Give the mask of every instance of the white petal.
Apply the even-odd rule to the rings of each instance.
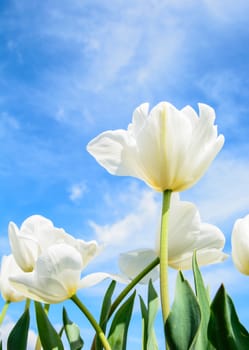
[[[28,298],[49,303],[55,303],[60,302],[69,298],[74,294],[75,294],[79,286],[81,270],[82,268],[82,260],[78,251],[74,248],[65,244],[59,244],[49,247],[47,251],[38,258],[34,271],[30,273],[25,273],[11,277],[10,280],[17,290],[24,294]]]
[[[213,125],[215,117],[215,113],[213,109],[209,106],[204,104],[199,104],[200,113],[200,117],[197,123],[193,123],[191,142],[186,152],[186,157],[179,170],[183,175],[183,177],[185,173],[185,180],[174,190],[181,191],[192,186],[201,178],[208,168],[213,160],[221,149],[224,143],[224,136],[222,135],[217,136],[217,127]],[[182,110],[190,116],[190,107]]]
[[[18,265],[17,265],[13,256],[14,255],[9,255],[7,256],[3,256],[2,258],[1,265],[0,284],[0,288],[2,296],[5,301],[12,302],[17,302],[25,299],[25,297],[20,293],[13,288],[9,282],[9,277],[13,274],[20,273],[22,272]]]
[[[199,250],[196,252],[197,260],[199,266],[203,266],[216,263],[222,262],[228,258],[228,255],[217,249],[208,248]],[[192,269],[192,265],[193,251],[191,252],[187,252],[187,253],[180,256],[174,260],[174,259],[169,262],[169,266],[175,269],[182,270],[190,270]]]
[[[138,274],[144,270],[151,262],[157,258],[157,254],[154,250],[148,249],[139,249],[141,250],[136,250],[125,253],[120,254],[119,259],[119,267],[121,272],[126,276],[131,279],[135,278]],[[147,284],[150,279],[155,280],[159,277],[159,270],[157,266],[139,282],[142,283]]]
[[[111,274],[104,272],[98,272],[96,273],[88,274],[88,275],[82,278],[79,284],[79,289],[91,287],[99,283],[108,278],[109,278],[118,282],[123,283],[128,283],[129,281],[129,280],[119,275],[115,274]]]
[[[170,206],[169,219],[169,260],[173,259],[177,256],[183,254],[190,249],[194,240],[198,237],[200,230],[200,218],[199,213],[197,209],[193,203],[182,201],[173,200]]]
[[[92,140],[87,146],[88,151],[106,170],[112,174],[126,176],[133,176],[138,177],[140,172],[137,162],[136,153],[136,145],[132,136],[125,130],[116,130],[114,131],[108,131],[101,134]]]
[[[232,235],[232,258],[235,265],[238,270],[242,273],[246,275],[249,275],[249,215],[248,215],[244,217],[244,218],[236,220],[236,221],[233,228]]]
[[[17,263],[24,271],[28,272],[33,270],[35,263],[40,251],[39,244],[34,240],[28,236],[24,236],[20,235],[19,231],[16,225],[10,221],[8,230],[9,238],[12,253]]]
[[[200,230],[198,234],[192,232],[187,237],[182,235],[181,241],[181,245],[182,249],[180,253],[176,254],[171,254],[169,261],[169,265],[174,268],[179,269],[191,269],[192,265],[192,260],[193,252],[196,251],[197,253],[197,261],[199,266],[211,264],[223,261],[227,258],[227,254],[222,252],[225,242],[225,238],[223,234],[216,226],[204,223],[200,225]]]

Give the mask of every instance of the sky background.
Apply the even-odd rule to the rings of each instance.
[[[110,176],[86,151],[86,144],[100,132],[110,129],[126,128],[136,107],[144,102],[149,102],[152,107],[160,101],[169,101],[179,108],[189,104],[197,111],[199,102],[210,104],[216,110],[218,130],[226,137],[224,147],[204,177],[191,189],[182,193],[181,198],[195,203],[198,207],[203,221],[217,225],[224,232],[226,239],[225,251],[229,254],[231,232],[235,220],[249,213],[249,51],[248,0],[214,0],[150,0],[102,1],[94,0],[40,1],[0,0],[0,194],[0,251],[1,255],[10,253],[7,233],[9,220],[19,225],[31,214],[41,214],[51,219],[57,227],[63,227],[68,233],[85,240],[96,239],[109,243],[110,247],[89,266],[89,271],[118,271],[117,258],[119,252],[154,245],[154,238],[160,207],[161,196],[153,192],[140,181],[130,178]],[[213,295],[222,281],[228,292],[234,301],[242,323],[249,329],[249,279],[236,271],[230,258],[225,263],[201,269]],[[79,293],[90,308],[99,304],[107,282]],[[2,331],[6,336],[7,331],[20,314],[20,306],[11,305],[9,314]],[[139,342],[139,318],[137,315],[130,343],[130,349]],[[87,339],[89,326],[80,315],[76,315],[77,320],[82,320],[83,337]],[[60,306],[53,306],[51,316],[55,323],[62,321],[53,318]],[[170,271],[171,296],[176,272]],[[139,293],[146,293],[140,287]]]

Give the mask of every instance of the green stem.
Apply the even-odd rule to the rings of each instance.
[[[96,332],[105,350],[111,350],[110,344],[108,342],[103,331],[93,316],[90,312],[75,294],[71,297],[71,299],[79,308],[84,314],[92,325]]]
[[[163,192],[162,211],[161,221],[160,244],[160,285],[161,303],[164,325],[166,321],[169,314],[170,308],[169,302],[168,279],[168,226],[169,210],[171,194],[171,190],[167,190]]]
[[[155,259],[143,270],[127,285],[121,293],[120,293],[112,304],[108,315],[108,319],[109,319],[122,301],[132,289],[134,287],[141,281],[143,277],[144,277],[154,268],[158,265],[160,260],[158,256],[156,259]]]
[[[10,301],[6,301],[2,309],[0,316],[0,325],[1,325],[6,315],[6,313],[11,302]]]
[[[24,310],[27,311],[25,310],[29,309],[31,301],[31,300],[27,298],[25,303],[25,307]]]

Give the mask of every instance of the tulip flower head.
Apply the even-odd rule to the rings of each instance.
[[[225,243],[225,238],[223,234],[216,226],[201,222],[200,215],[196,207],[192,202],[180,201],[178,194],[173,194],[169,212],[169,230],[168,253],[168,265],[173,268],[182,270],[192,268],[192,260],[193,252],[197,251],[197,259],[199,266],[222,262],[227,258],[227,254],[222,251]],[[155,259],[160,254],[159,237],[157,237],[154,249],[142,249],[131,251],[127,253],[122,253],[119,258],[119,264],[121,272],[129,278],[133,278]],[[158,267],[141,282],[147,283],[150,278],[154,280],[158,278]]]
[[[112,278],[123,282],[127,282],[119,276],[101,272],[89,274],[81,278],[82,272],[86,266],[83,262],[82,256],[76,248],[64,243],[60,243],[51,246],[42,254],[38,257],[33,272],[23,272],[11,276],[10,279],[11,284],[19,291],[28,298],[38,301],[51,304],[54,303],[58,303],[70,298],[76,293],[78,289],[90,287],[98,283],[107,278]],[[88,258],[88,252],[85,251],[86,261]]]
[[[174,106],[167,102],[162,102],[158,104],[149,112],[149,104],[147,103],[141,105],[134,110],[132,121],[127,130],[117,130],[104,132],[88,143],[87,149],[92,156],[109,172],[115,175],[132,176],[142,180],[155,190],[160,191],[170,190],[179,192],[191,187],[200,179],[222,147],[224,142],[224,135],[217,136],[217,128],[214,124],[215,117],[215,113],[213,109],[207,105],[199,103],[200,117],[191,107],[187,106],[181,110],[176,109]]]
[[[238,270],[242,273],[246,275],[249,275],[249,215],[248,215],[243,218],[236,220],[236,221],[233,228],[232,234],[232,238],[231,242],[232,246],[232,257],[234,264]]]
[[[1,263],[0,284],[0,288],[1,294],[3,298],[6,302],[16,302],[24,300],[25,298],[23,295],[16,290],[14,288],[9,282],[9,278],[12,274],[16,274],[21,272],[21,268],[17,265],[13,255],[9,255],[7,256],[3,256],[2,259]]]
[[[55,228],[51,220],[39,215],[34,215],[29,217],[24,221],[19,230],[16,223],[10,222],[9,227],[9,238],[11,249],[17,263],[24,272],[31,272],[34,268],[38,257],[50,247],[55,244],[64,243],[74,247],[81,255],[85,265],[97,254],[99,249],[100,249],[95,241],[86,242],[80,239],[76,239],[72,236],[68,234],[61,228]]]

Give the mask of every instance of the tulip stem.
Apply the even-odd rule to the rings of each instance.
[[[171,193],[170,189],[163,192],[162,209],[161,223],[160,242],[160,287],[161,303],[163,319],[164,325],[170,312],[169,298],[168,285],[168,224],[169,212]]]
[[[31,300],[28,298],[27,297],[25,304],[25,308],[24,309],[25,311],[29,309]]]
[[[11,302],[10,301],[6,301],[2,309],[0,316],[0,325],[1,325],[5,317],[9,306]]]
[[[155,259],[143,270],[127,285],[121,293],[120,293],[112,304],[108,315],[108,320],[121,302],[132,289],[135,286],[142,280],[142,278],[146,276],[152,269],[158,265],[160,260],[158,256],[156,259]]]
[[[97,322],[93,316],[83,303],[80,300],[76,295],[72,295],[71,299],[78,307],[84,314],[87,318],[95,330],[105,350],[111,350],[111,347],[103,331],[100,326]]]

